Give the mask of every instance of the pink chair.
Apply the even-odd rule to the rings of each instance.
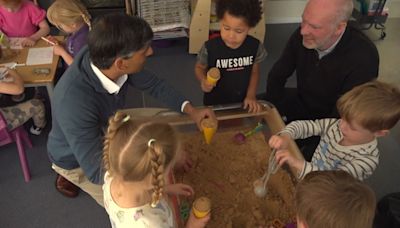
[[[16,142],[18,150],[20,161],[24,175],[24,178],[26,182],[30,182],[30,174],[29,165],[26,158],[26,155],[23,143],[24,142],[30,147],[28,148],[32,148],[32,143],[28,136],[27,132],[26,131],[23,126],[20,126],[10,131],[9,131],[7,127],[7,123],[1,112],[0,113],[0,146],[1,146],[14,142]]]

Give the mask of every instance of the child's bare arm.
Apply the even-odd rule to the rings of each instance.
[[[305,163],[305,160],[303,159],[298,159],[291,154],[290,151],[286,150],[281,150],[276,153],[275,158],[278,165],[281,166],[286,163],[287,164],[292,168],[293,168],[296,170],[297,174],[297,177],[303,171]]]
[[[252,70],[249,84],[246,97],[244,101],[244,108],[249,108],[249,112],[257,112],[261,111],[262,107],[257,101],[256,96],[257,89],[259,78],[259,64],[257,63],[255,63],[252,68]]]
[[[194,193],[194,191],[192,187],[188,185],[181,183],[177,183],[175,184],[169,184],[164,186],[164,192],[168,194],[178,195],[187,196],[192,196]]]
[[[25,47],[29,47],[34,46],[37,41],[42,37],[46,36],[49,32],[50,30],[48,23],[45,21],[47,20],[42,20],[39,24],[39,30],[35,33],[29,37],[26,37],[22,40],[21,45]]]
[[[206,79],[207,66],[202,64],[198,62],[195,65],[195,75],[198,80],[199,80],[201,88],[203,92],[210,92],[214,86],[208,83]]]
[[[71,65],[73,61],[73,57],[66,51],[62,43],[61,43],[54,37],[50,35],[45,38],[41,38],[44,39],[50,45],[51,45],[54,47],[53,52],[53,54],[61,57],[67,65]]]
[[[53,51],[54,55],[56,55],[61,56],[67,65],[71,65],[73,61],[73,57],[68,53],[62,45],[54,45],[54,47]]]
[[[39,37],[44,37],[48,35],[50,31],[49,25],[48,24],[46,20],[42,20],[39,24],[39,26],[38,24],[39,29],[36,33],[30,36],[35,41],[39,40],[41,38]]]
[[[200,63],[201,62],[196,62],[195,67],[195,75],[197,79],[200,82],[206,78],[206,76],[207,66]]]

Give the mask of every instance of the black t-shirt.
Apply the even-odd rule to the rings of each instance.
[[[218,37],[208,41],[205,43],[208,53],[208,68],[215,67],[219,68],[221,74],[221,78],[211,92],[205,93],[203,99],[204,105],[215,105],[242,102],[246,96],[247,90],[251,75],[253,64],[254,64],[259,44],[258,40],[248,35],[242,45],[236,49],[232,49],[226,46],[221,37]]]

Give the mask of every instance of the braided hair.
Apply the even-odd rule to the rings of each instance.
[[[178,141],[175,130],[169,124],[156,122],[140,122],[136,120],[132,120],[129,115],[123,112],[118,112],[109,119],[109,126],[106,133],[104,143],[103,161],[104,169],[109,172],[110,176],[118,176],[124,181],[131,182],[142,181],[151,176],[152,196],[151,206],[155,207],[161,198],[163,193],[165,172],[166,168],[171,164],[175,156],[178,145]]]
[[[91,23],[90,21],[91,17],[86,8],[79,0],[57,0],[47,9],[47,17],[51,23],[57,27],[61,24],[69,25],[75,23],[85,23],[91,30]]]
[[[153,189],[152,200],[151,206],[154,207],[156,206],[162,196],[163,189],[164,185],[164,170],[165,156],[162,152],[162,148],[161,148],[157,145],[155,139],[153,142],[149,141],[149,150],[151,154],[152,180]]]

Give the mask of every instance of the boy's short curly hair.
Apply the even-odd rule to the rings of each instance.
[[[357,86],[343,95],[337,102],[337,108],[341,117],[347,121],[354,121],[356,122],[369,131],[374,132],[381,130],[389,130],[397,123],[400,118],[400,89],[387,83],[376,81],[373,81]]]
[[[216,5],[216,9],[217,17],[220,21],[223,18],[225,13],[228,12],[230,15],[243,18],[249,27],[255,27],[260,20],[263,12],[262,11],[261,2],[258,0],[217,0]]]

